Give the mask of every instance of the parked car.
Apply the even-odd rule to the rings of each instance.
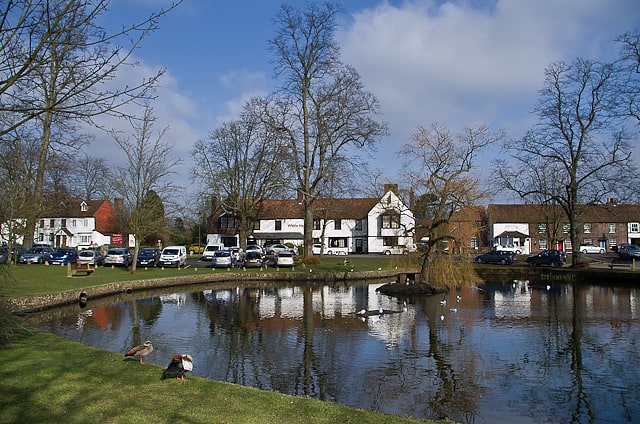
[[[0,248],[0,264],[6,264],[8,261],[9,254],[8,252],[8,248],[4,246],[3,246],[1,247]]]
[[[505,251],[514,253],[516,255],[521,255],[523,251],[523,247],[519,246],[511,245],[497,245],[493,248],[498,251]]]
[[[276,258],[276,266],[279,267],[292,267],[295,265],[294,254],[290,251],[281,251],[277,253]]]
[[[109,248],[105,256],[103,261],[105,266],[110,265],[115,266],[128,267],[132,264],[133,256],[128,248]]]
[[[640,246],[632,244],[621,244],[618,249],[618,253],[620,258],[625,259],[640,259]]]
[[[49,265],[66,265],[69,263],[77,263],[78,258],[78,254],[75,248],[65,247],[60,247],[53,253],[49,257],[47,261]]]
[[[397,245],[393,246],[384,248],[383,253],[386,255],[396,255],[400,254],[405,255],[409,253],[409,249],[405,246],[401,245]]]
[[[155,248],[139,248],[136,264],[138,266],[152,267],[156,267],[159,263],[161,252],[159,249]]]
[[[218,250],[214,252],[212,260],[212,268],[233,268],[235,261],[233,254],[231,250]]]
[[[244,256],[244,252],[241,248],[237,247],[233,247],[229,249],[231,251],[234,261],[237,262],[241,261],[242,257]]]
[[[555,267],[562,266],[566,261],[566,253],[562,251],[558,250],[545,250],[535,255],[529,256],[526,260],[529,266],[533,266],[548,265]]]
[[[294,254],[293,249],[283,244],[272,244],[274,245],[270,245],[265,248],[267,256],[268,255],[275,255],[280,252],[287,251]]]
[[[255,245],[247,245],[245,251],[247,253],[251,251],[254,251],[259,253],[262,255],[264,255],[264,250],[261,246],[257,245],[253,244]]]
[[[264,259],[263,255],[259,252],[251,250],[253,251],[247,251],[241,261],[243,267],[264,267]]]
[[[158,266],[176,267],[182,267],[186,266],[187,256],[186,246],[166,246],[162,251],[160,256]]]
[[[579,246],[579,251],[584,254],[595,253],[600,254],[604,254],[605,252],[605,248],[600,246],[593,245],[592,243],[587,243]]]
[[[323,252],[321,253],[326,253],[326,248],[322,249],[322,245],[320,244],[313,244],[312,247],[312,254],[315,255],[320,255],[321,251]]]
[[[39,247],[33,247],[19,257],[18,262],[22,264],[31,264],[35,263],[40,264],[44,264],[48,259],[53,252],[54,254],[54,249],[49,246],[43,246]]]
[[[211,261],[215,252],[222,249],[223,246],[222,246],[218,244],[209,244],[203,249],[201,260],[206,261]]]
[[[18,263],[19,259],[21,255],[27,252],[25,248],[21,246],[12,246],[11,251],[11,255],[9,255],[9,251],[7,246],[0,246],[0,264],[6,264],[9,260],[9,256],[11,256],[11,261],[14,263]]]
[[[515,254],[513,252],[496,250],[491,251],[477,256],[476,255],[475,262],[480,263],[496,263],[505,265],[513,263]]]
[[[92,250],[81,250],[78,255],[78,264],[86,264],[96,266],[100,266],[104,265],[104,256],[100,252]]]

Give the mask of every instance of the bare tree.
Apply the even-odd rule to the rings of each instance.
[[[6,48],[0,57],[0,110],[3,126],[0,130],[0,137],[32,121],[40,133],[40,149],[33,193],[35,219],[41,210],[43,199],[43,189],[48,153],[58,144],[78,145],[78,138],[55,137],[56,134],[73,134],[79,121],[93,123],[96,116],[108,114],[124,117],[123,106],[152,97],[152,89],[164,71],[160,71],[135,85],[118,87],[113,83],[119,71],[128,66],[135,66],[130,56],[149,33],[157,29],[159,18],[168,11],[162,10],[137,23],[109,33],[97,24],[99,19],[108,12],[109,0],[81,0],[35,1],[24,0],[7,3],[0,20],[3,30],[0,41]],[[28,216],[27,231],[33,236],[35,220]]]
[[[238,231],[241,247],[246,249],[246,241],[253,228],[263,201],[272,198],[284,189],[285,183],[283,176],[283,158],[286,154],[283,148],[282,133],[262,123],[252,109],[260,102],[256,99],[245,106],[245,112],[239,120],[224,123],[210,133],[209,138],[197,141],[192,152],[195,163],[193,170],[194,177],[207,182],[207,197],[213,196],[225,212],[233,217]]]
[[[505,143],[505,149],[510,152],[514,163],[499,160],[496,164],[497,175],[504,187],[517,193],[524,199],[535,200],[558,205],[563,209],[570,227],[570,240],[573,247],[572,263],[575,267],[579,263],[578,240],[578,228],[585,206],[600,203],[617,190],[616,186],[625,183],[617,178],[631,166],[630,157],[629,137],[619,113],[620,104],[616,95],[617,72],[613,65],[577,59],[572,65],[561,62],[555,63],[546,69],[546,78],[536,110],[540,121],[519,141]]]
[[[640,125],[640,31],[636,30],[621,35],[616,41],[621,45],[619,66],[620,66],[622,73],[619,86],[618,93],[623,102],[622,113],[634,118]]]
[[[154,127],[156,120],[151,107],[147,105],[144,110],[144,114],[141,120],[130,119],[133,134],[129,136],[113,132],[113,137],[120,149],[126,154],[127,165],[119,170],[118,177],[115,184],[116,191],[123,200],[122,210],[117,210],[126,229],[135,236],[135,244],[134,257],[131,272],[135,273],[137,256],[141,241],[151,234],[157,233],[166,227],[165,212],[165,204],[167,197],[177,190],[176,186],[166,179],[173,173],[172,169],[182,161],[172,154],[172,147],[162,141],[168,128],[155,132]]]
[[[87,201],[99,199],[113,199],[113,180],[110,169],[104,158],[92,157],[86,154],[82,154],[79,158],[74,161],[76,168],[76,180],[71,188],[77,195]]]
[[[262,115],[272,128],[282,132],[287,141],[289,153],[286,158],[290,160],[295,190],[301,193],[304,212],[304,256],[311,256],[312,235],[314,214],[313,203],[325,179],[334,167],[347,161],[357,162],[357,157],[348,155],[354,149],[371,148],[378,137],[385,135],[387,131],[386,125],[379,123],[372,118],[379,110],[378,102],[372,94],[365,91],[358,72],[353,68],[345,65],[340,61],[339,48],[333,37],[340,8],[336,5],[310,3],[304,11],[283,5],[276,20],[277,32],[270,44],[275,57],[276,73],[284,78],[284,86],[272,99]]]
[[[474,174],[478,154],[485,147],[503,138],[503,132],[493,132],[486,126],[465,129],[461,134],[454,134],[437,122],[428,129],[420,127],[409,142],[402,147],[401,154],[410,186],[423,201],[425,210],[420,214],[428,218],[426,232],[429,238],[428,246],[423,255],[422,274],[424,282],[430,280],[431,265],[440,252],[443,245],[456,240],[455,229],[449,225],[452,216],[461,209],[477,205],[480,200],[486,197],[486,193],[480,186],[479,180]]]

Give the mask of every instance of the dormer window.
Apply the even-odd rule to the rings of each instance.
[[[86,212],[88,211],[88,207],[86,202],[84,201],[82,201],[80,207],[81,205],[81,210],[82,212]]]

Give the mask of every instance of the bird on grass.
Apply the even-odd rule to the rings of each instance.
[[[145,341],[144,343],[133,348],[128,351],[125,355],[125,357],[131,357],[135,356],[139,358],[141,364],[143,364],[143,356],[147,355],[153,351],[153,347],[151,341]]]
[[[177,380],[185,381],[184,375],[185,373],[193,370],[193,358],[188,354],[174,354],[171,361],[163,373],[162,379],[172,377],[175,375]]]

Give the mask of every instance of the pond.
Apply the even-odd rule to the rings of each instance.
[[[375,292],[383,281],[347,285],[267,287],[203,285],[178,288],[173,292],[152,291],[90,301],[85,307],[75,305],[31,315],[30,320],[46,331],[106,350],[123,353],[135,345],[150,339],[156,348],[144,361],[166,366],[172,353],[189,353],[194,359],[194,373],[208,378],[394,414],[404,414],[422,418],[447,418],[464,423],[611,423],[636,422],[640,416],[640,331],[638,295],[636,288],[513,281],[460,288],[444,295],[398,300]],[[362,308],[369,311],[366,317],[356,315]]]

